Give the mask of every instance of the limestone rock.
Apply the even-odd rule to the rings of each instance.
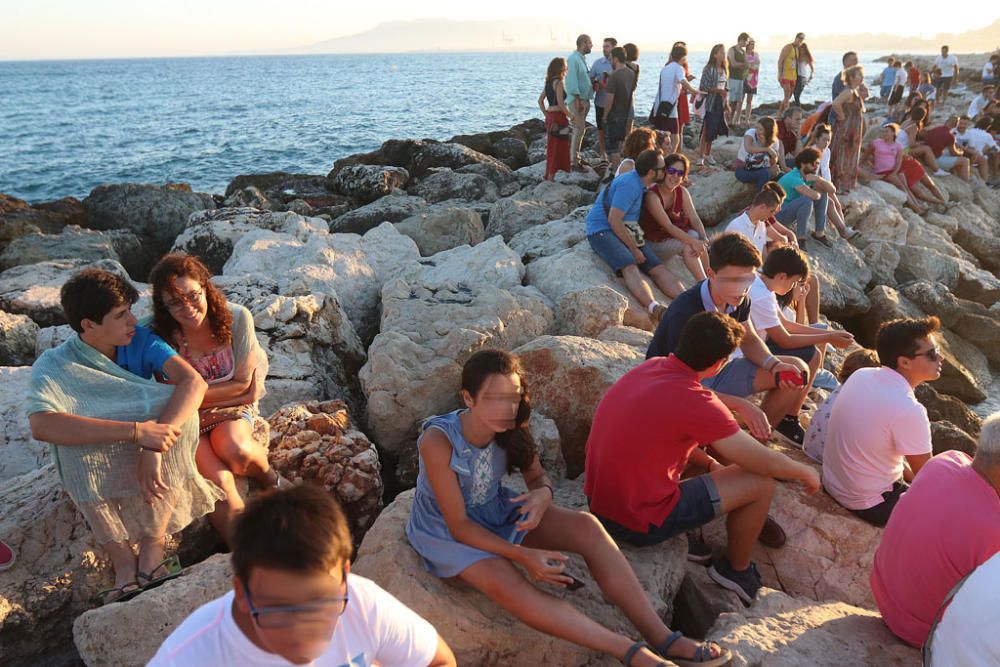
[[[674,600],[675,612],[674,623],[671,628],[683,632],[687,637],[704,638],[721,614],[729,612],[742,612],[745,606],[737,594],[716,584],[708,575],[708,568],[704,565],[688,561],[684,565],[685,573],[677,596]]]
[[[423,178],[432,168],[445,167],[455,170],[472,165],[482,165],[494,174],[491,180],[508,177],[512,174],[509,167],[497,159],[461,145],[452,143],[422,142],[423,144],[413,152],[411,164],[407,167],[412,177]]]
[[[338,401],[312,401],[284,406],[269,418],[271,433],[269,460],[278,472],[294,483],[307,482],[321,485],[339,501],[347,516],[355,541],[358,543],[381,509],[383,486],[380,475],[381,466],[375,446],[353,425],[345,403]]]
[[[69,325],[61,325],[57,326],[40,328],[36,338],[34,350],[34,357],[37,358],[44,351],[58,346],[76,334]]]
[[[562,454],[560,437],[556,423],[537,410],[533,410],[529,422],[529,430],[535,442],[540,463],[550,478],[554,480],[562,480],[566,478],[566,465]]]
[[[901,208],[906,204],[907,198],[904,192],[894,185],[883,180],[876,179],[870,182],[867,186],[877,193],[890,205],[897,208]]]
[[[520,255],[523,262],[527,264],[538,258],[557,254],[572,247],[586,239],[585,219],[589,211],[589,207],[580,207],[563,217],[540,224],[533,225],[513,235],[509,241],[509,246]]]
[[[919,667],[921,663],[920,652],[895,638],[876,612],[841,602],[817,603],[809,599],[793,598],[779,591],[762,588],[760,598],[746,611],[723,614],[709,631],[708,636],[733,652],[732,667],[842,667],[846,665],[878,665],[882,667]]]
[[[934,455],[951,450],[961,451],[974,458],[979,443],[968,434],[952,423],[947,421],[936,421],[931,423],[931,432]]]
[[[187,228],[178,236],[171,248],[171,252],[185,252],[199,257],[213,274],[219,274],[232,254],[235,243],[247,233],[260,229],[289,234],[300,240],[304,240],[310,235],[327,231],[328,225],[323,219],[306,217],[290,212],[278,212],[266,211],[256,208],[243,207],[239,208],[225,208],[196,212],[189,219]]]
[[[92,261],[107,259],[118,261],[127,268],[130,274],[138,279],[146,278],[142,270],[149,267],[138,239],[133,233],[123,230],[113,230],[105,232],[84,229],[75,225],[70,225],[63,228],[59,234],[34,233],[23,236],[12,241],[0,256],[0,270],[57,259],[78,259]]]
[[[855,228],[859,230],[866,240],[881,240],[901,246],[906,244],[909,225],[898,209],[888,205],[882,206],[873,206],[870,211],[854,224]]]
[[[702,177],[692,177],[688,190],[699,214],[706,227],[715,226],[730,220],[736,212],[749,205],[754,195],[754,187],[736,180],[732,173],[727,171],[721,171]]]
[[[462,583],[439,579],[426,572],[416,552],[409,546],[404,531],[412,503],[413,491],[401,493],[380,516],[362,544],[352,571],[373,580],[430,622],[454,651],[459,664],[470,667],[560,665],[577,665],[583,667],[610,667],[618,662],[530,629],[481,594]],[[679,538],[655,547],[622,548],[658,614],[670,620],[672,612],[671,602],[681,582],[687,545]],[[545,587],[546,591],[571,603],[600,624],[631,637],[636,632],[619,611],[606,601],[580,557],[572,554],[567,569],[586,585],[574,592]],[[556,487],[555,498],[559,506],[586,511],[586,502],[580,482],[568,482]]]
[[[868,608],[875,608],[868,579],[881,530],[854,516],[823,491],[809,495],[796,483],[778,483],[771,503],[770,514],[786,532],[787,542],[781,549],[768,549],[759,544],[755,545],[752,556],[757,565],[765,585],[781,589],[790,595],[803,596],[819,601],[833,599]],[[720,517],[704,528],[705,539],[715,548],[724,549],[726,542],[725,519]],[[801,450],[773,442],[768,445],[797,461],[820,469],[819,465],[809,459]]]
[[[980,268],[968,260],[960,258],[956,260],[958,267],[958,279],[955,291],[956,295],[968,300],[976,302],[989,307],[1000,300],[1000,281],[995,275],[988,271]]]
[[[27,316],[20,314],[13,314],[0,310],[0,366],[24,366],[32,364],[35,358],[35,342],[40,328]]]
[[[543,181],[534,186],[523,188],[513,195],[514,199],[521,201],[539,202],[549,208],[554,218],[565,215],[582,206],[593,206],[596,197],[595,193],[576,185],[565,184],[561,182]]]
[[[456,408],[462,364],[475,352],[488,347],[511,349],[549,331],[554,319],[549,303],[536,289],[517,286],[468,285],[436,281],[432,278],[419,279],[390,281],[382,290],[382,331],[376,336],[368,350],[368,361],[360,372],[361,385],[368,400],[368,426],[382,449],[397,455],[415,442],[416,426],[420,420]]]
[[[425,257],[463,245],[474,245],[483,241],[485,237],[482,218],[476,211],[468,208],[447,207],[439,210],[430,210],[405,219],[395,225],[397,230],[413,239],[419,249],[421,255]]]
[[[39,233],[57,234],[66,224],[83,225],[86,221],[86,215],[81,202],[73,197],[68,197],[55,201],[32,204],[12,196],[0,193],[0,252],[4,249],[10,241],[26,234]]]
[[[594,169],[585,171],[557,172],[554,178],[556,183],[580,187],[587,190],[596,191],[600,183],[601,177]],[[543,160],[516,170],[515,175],[522,186],[530,187],[540,182],[544,179],[546,164]],[[543,145],[542,150],[544,159],[545,149]]]
[[[877,241],[868,244],[863,250],[864,258],[872,272],[872,278],[876,283],[893,287],[897,285],[895,274],[901,260],[898,246],[884,241]]]
[[[557,303],[557,332],[562,335],[569,335],[595,338],[607,328],[621,325],[629,304],[626,297],[607,286],[599,285],[574,292],[570,292],[562,296]]]
[[[432,203],[453,199],[495,201],[498,196],[498,190],[496,185],[486,177],[476,174],[461,174],[445,168],[437,168],[432,170],[415,185],[410,187],[410,192],[414,195]]]
[[[644,356],[652,340],[653,333],[645,330],[622,325],[607,328],[598,335],[598,340],[611,343],[621,343],[635,348]]]
[[[959,276],[959,269],[958,260],[929,248],[923,248],[903,245],[898,247],[900,261],[896,271],[896,278],[901,283],[913,280],[926,280],[940,283],[950,290],[954,290],[958,284]]]
[[[353,197],[362,203],[366,204],[391,193],[395,189],[404,189],[409,179],[409,173],[404,169],[400,167],[376,165],[356,164],[333,170],[329,175],[330,186],[334,191],[344,195]]]
[[[131,184],[98,185],[83,202],[87,215],[87,226],[94,229],[126,229],[161,251],[168,249],[184,228],[191,213],[216,207],[211,195],[180,190],[169,186]]]
[[[504,137],[493,142],[493,150],[492,154],[508,166],[514,169],[521,167],[527,162],[528,150],[526,143],[521,139],[513,137]]]
[[[181,576],[128,601],[96,608],[83,613],[73,625],[73,639],[83,661],[89,665],[116,665],[122,667],[141,667],[149,662],[165,639],[197,608],[227,593],[232,587],[231,558],[225,554],[217,554],[204,561],[187,568]]]
[[[838,321],[858,315],[868,310],[869,301],[865,291],[867,286],[872,279],[872,272],[866,261],[866,256],[848,242],[835,242],[831,248],[818,243],[809,244],[810,267],[819,281],[821,289],[821,310],[830,319]]]
[[[948,202],[970,203],[974,200],[973,191],[970,185],[962,180],[958,177],[949,174],[948,176],[940,177],[935,177],[935,181],[939,188],[946,196]]]
[[[498,235],[508,242],[516,235],[545,223],[559,216],[548,206],[538,201],[524,201],[513,198],[502,198],[494,204],[489,214],[489,221],[486,227],[486,236]]]
[[[404,194],[400,192],[387,195],[366,205],[348,212],[332,220],[329,228],[331,232],[363,234],[385,222],[398,222],[417,214],[427,206],[428,202],[422,198]]]
[[[261,230],[246,234],[236,244],[231,257],[224,267],[225,276],[271,276],[277,284],[276,293],[284,295],[319,293],[335,296],[346,312],[361,340],[369,340],[377,329],[379,297],[383,284],[398,274],[402,265],[420,255],[416,245],[410,238],[399,233],[392,224],[385,223],[361,236],[353,234],[312,234],[301,240],[290,235]]]
[[[981,428],[982,421],[980,417],[961,401],[953,397],[939,393],[932,387],[926,383],[918,386],[915,390],[916,397],[927,410],[929,418],[932,422],[945,421],[955,425],[973,438],[978,438]]]
[[[118,273],[128,279],[128,274],[122,265],[113,260],[100,260],[95,262],[81,259],[61,259],[14,267],[0,273],[0,309],[11,313],[27,315],[40,326],[49,326],[65,323],[65,318],[59,299],[61,287],[75,272],[91,266]]]
[[[607,389],[623,375],[644,360],[644,354],[626,344],[600,341],[573,336],[542,336],[514,350],[524,366],[531,391],[533,405],[555,421],[559,430],[568,476],[575,477],[584,472],[585,448],[594,412]]]
[[[978,258],[984,267],[993,271],[1000,271],[1000,222],[994,219],[985,211],[973,203],[964,203],[949,209],[949,215],[955,219],[958,226],[953,236],[954,240]]]
[[[420,258],[399,268],[398,276],[406,280],[415,281],[434,286],[485,285],[507,288],[521,285],[524,274],[524,267],[517,255],[498,237],[492,237],[474,246],[462,246],[438,253],[430,257]]]
[[[952,215],[939,213],[935,211],[930,211],[925,217],[927,223],[939,229],[945,233],[950,237],[954,235],[958,229],[958,221]]]
[[[31,369],[27,367],[0,367],[0,386],[4,387],[0,395],[0,486],[18,476],[37,470],[45,465],[49,459],[49,445],[33,440],[25,409],[25,399],[29,389]]]
[[[247,186],[228,195],[224,202],[224,206],[236,208],[241,207],[248,207],[264,211],[274,210],[275,206],[256,186]]]

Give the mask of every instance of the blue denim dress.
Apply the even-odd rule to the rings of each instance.
[[[465,503],[467,516],[481,526],[503,539],[519,545],[527,533],[516,529],[519,505],[510,501],[519,494],[500,484],[508,463],[506,452],[493,441],[483,448],[474,447],[464,438],[460,417],[462,409],[447,414],[430,418],[423,424],[423,434],[433,427],[444,433],[452,445],[450,468],[457,476]],[[406,531],[410,543],[421,557],[427,570],[438,577],[453,577],[481,560],[500,557],[493,553],[474,548],[457,541],[451,535],[427,478],[423,460],[421,458],[413,504]]]

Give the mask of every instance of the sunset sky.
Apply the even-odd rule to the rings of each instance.
[[[148,0],[0,0],[0,11],[4,24],[4,38],[0,42],[0,60],[210,55],[273,52],[361,32],[386,21],[444,17],[457,20],[506,20],[539,15],[541,5],[535,0],[509,0],[499,3],[474,3],[467,0],[383,0],[376,2],[313,0],[179,0],[155,2]],[[607,16],[609,2],[568,2],[558,20],[595,34],[628,33],[633,41],[667,43],[680,36],[692,43],[728,40],[744,29],[761,39],[802,30],[814,34],[881,32],[930,37],[929,32],[961,32],[982,27],[996,19],[1000,12],[973,11],[971,2],[961,11],[942,11],[944,4],[922,0],[904,3],[883,2],[856,4],[857,10],[838,9],[827,2],[809,6],[830,8],[803,21],[803,3],[762,3],[758,12],[752,0],[720,0],[712,3],[711,18],[696,16],[691,5],[709,7],[708,3],[677,2],[674,9],[660,13],[661,21],[649,20],[656,14]],[[643,5],[619,5],[633,10]],[[796,7],[786,15],[781,9]],[[549,19],[533,19],[536,24]]]

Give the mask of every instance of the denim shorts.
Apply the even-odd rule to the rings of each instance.
[[[680,499],[672,511],[660,526],[650,524],[647,532],[642,533],[634,531],[608,519],[596,515],[613,539],[640,546],[651,546],[701,526],[721,515],[721,500],[717,487],[709,475],[706,474],[681,481],[679,485]]]
[[[717,374],[701,381],[704,387],[716,392],[743,398],[754,394],[753,385],[757,370],[757,366],[743,356],[728,362]]]
[[[620,276],[623,269],[629,266],[636,265],[636,261],[628,247],[618,238],[612,230],[607,230],[592,234],[587,237],[590,244],[595,253],[612,268],[616,275]],[[638,265],[639,270],[647,274],[662,263],[654,251],[645,244],[639,248],[645,258],[645,262]]]
[[[780,356],[781,355],[795,357],[800,359],[808,364],[815,356],[817,352],[816,346],[806,346],[795,348],[782,348],[778,344],[769,338],[766,342],[767,347],[772,354]]]

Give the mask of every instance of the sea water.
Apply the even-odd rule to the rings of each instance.
[[[234,57],[70,61],[0,62],[0,191],[34,202],[71,195],[82,198],[101,183],[185,181],[198,191],[221,192],[235,175],[273,171],[326,174],[337,158],[374,149],[389,138],[447,139],[455,135],[505,129],[530,117],[542,117],[536,103],[550,58],[568,53],[459,53]],[[636,114],[641,117],[649,113],[666,53],[648,52],[640,57],[641,74],[635,96]],[[802,101],[828,100],[832,79],[840,69],[840,54],[818,54],[814,81],[806,88]],[[757,102],[780,101],[775,53],[763,53]],[[707,52],[689,56],[691,73],[698,76],[707,60]],[[866,72],[873,77],[881,68],[871,63]],[[591,63],[601,54],[590,54]]]

